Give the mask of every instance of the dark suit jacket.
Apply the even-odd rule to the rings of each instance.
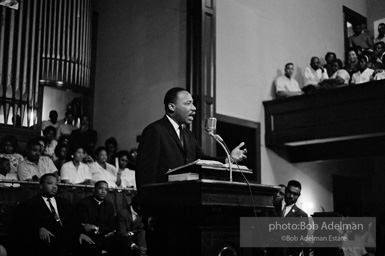
[[[122,236],[128,236],[128,232],[133,232],[135,236],[131,237],[130,237],[129,241],[130,245],[134,242],[135,243],[139,246],[144,247],[146,248],[146,244],[144,230],[144,225],[142,221],[142,216],[138,215],[134,222],[132,216],[130,205],[125,208],[120,210],[117,214],[116,221],[117,231],[117,235]]]
[[[301,209],[299,208],[295,205],[293,205],[293,206],[290,211],[290,213],[289,211],[285,217],[308,217],[307,213],[306,213]]]
[[[166,182],[167,180],[167,175],[163,175],[169,170],[181,166],[194,161],[198,159],[215,160],[223,162],[226,161],[224,157],[219,158],[207,156],[198,144],[192,132],[187,129],[183,129],[184,139],[184,147],[182,146],[178,136],[174,128],[165,115],[163,118],[151,124],[145,128],[142,134],[138,150],[137,163],[136,182],[139,189],[143,184]]]
[[[297,256],[303,251],[305,255],[309,255],[309,249],[305,244],[303,248],[269,248],[267,254],[270,256],[286,256],[290,255]],[[294,205],[284,218],[291,217],[308,217],[307,213],[295,205]],[[275,211],[271,213],[273,214],[270,216],[275,217],[283,217],[281,208],[282,206],[282,200],[281,203],[274,205]],[[283,235],[285,235],[285,231],[284,233],[278,233],[278,235],[274,238],[279,238]],[[298,235],[306,235],[306,231],[303,232],[299,231],[300,232],[296,234]]]
[[[104,201],[100,206],[100,210],[97,202],[95,201],[94,196],[89,196],[79,201],[77,207],[78,227],[82,227],[82,223],[85,224],[91,224],[95,225],[99,227],[99,234],[104,235],[109,233],[115,230],[114,213],[114,209],[112,203],[108,201],[104,200]],[[86,233],[83,228],[81,228],[82,232],[83,233],[91,237],[91,238],[95,236],[94,231],[89,231],[91,232]]]
[[[72,220],[73,214],[73,209],[69,201],[63,198],[55,197],[58,211],[62,225],[56,221],[50,210],[45,203],[42,197],[38,195],[26,201],[24,210],[25,210],[27,233],[29,237],[27,242],[30,246],[29,250],[32,251],[31,247],[35,248],[35,252],[39,252],[40,255],[49,255],[54,251],[56,255],[65,255],[71,247],[71,243],[75,241],[76,236]],[[50,244],[42,243],[39,238],[39,229],[44,227],[54,235],[51,240]]]

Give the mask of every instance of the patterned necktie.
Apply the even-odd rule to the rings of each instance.
[[[180,135],[179,138],[182,146],[184,149],[184,137],[183,130],[183,126],[181,126],[183,125],[179,126]]]
[[[47,200],[49,204],[51,212],[54,217],[56,221],[60,223],[60,225],[62,225],[61,221],[56,211],[51,202],[50,198],[47,199]]]

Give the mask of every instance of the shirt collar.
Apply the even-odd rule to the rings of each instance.
[[[97,205],[101,205],[104,201],[100,201],[94,197],[94,200],[99,204]]]
[[[171,123],[177,133],[178,135],[179,133],[179,127],[180,125],[174,120],[166,114],[166,116]]]
[[[137,213],[132,206],[131,204],[130,207],[132,214],[137,215],[139,215]]]

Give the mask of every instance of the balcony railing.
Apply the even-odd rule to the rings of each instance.
[[[310,95],[304,95],[283,99],[263,102],[265,110],[265,144],[271,148],[284,148],[297,154],[305,154],[304,159],[300,156],[293,156],[301,161],[318,160],[331,157],[333,152],[333,158],[359,157],[383,154],[383,143],[385,139],[385,81],[375,81],[373,82],[325,91],[321,91]],[[312,150],[321,157],[309,156]],[[327,150],[331,150],[329,157],[325,155]],[[306,160],[306,154],[311,158]]]

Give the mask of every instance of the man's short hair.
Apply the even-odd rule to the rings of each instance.
[[[97,181],[94,185],[95,190],[99,185],[99,184],[104,183],[108,186],[108,183],[104,180],[101,180]]]
[[[164,105],[166,113],[170,112],[169,111],[168,106],[169,103],[176,103],[178,93],[182,91],[188,91],[184,88],[178,87],[174,87],[167,91],[164,98]]]
[[[285,70],[289,65],[293,65],[293,66],[295,65],[291,62],[290,62],[286,64],[285,65]]]
[[[55,177],[57,179],[56,175],[55,175],[52,173],[47,173],[43,175],[42,175],[39,181],[39,184],[42,185],[44,184],[46,178],[49,177]]]
[[[287,187],[291,187],[290,186],[299,188],[301,190],[302,188],[301,183],[299,181],[295,180],[290,180],[287,185]]]

